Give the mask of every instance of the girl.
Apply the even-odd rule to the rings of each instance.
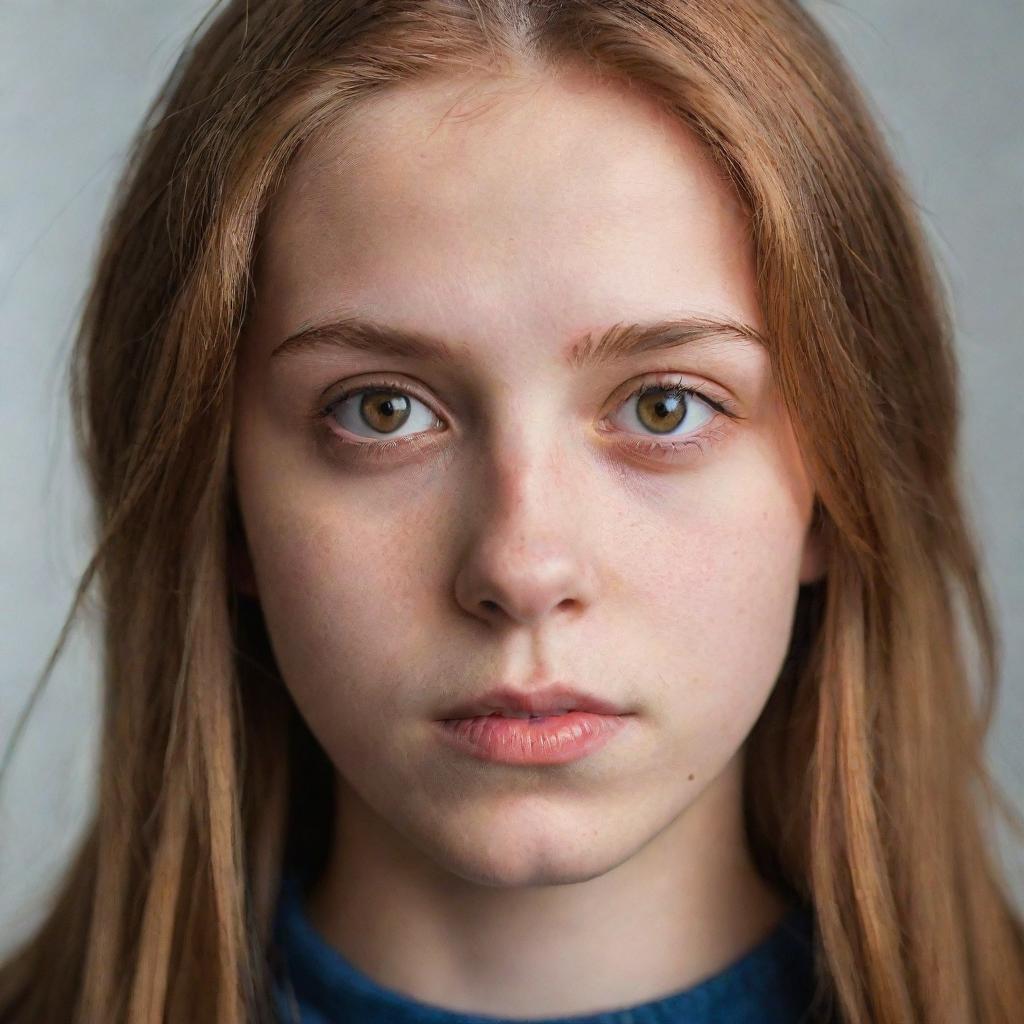
[[[1024,934],[989,850],[988,815],[997,806],[1015,820],[983,766],[998,673],[995,630],[957,488],[957,379],[949,321],[903,185],[836,51],[792,0],[266,2],[227,3],[198,35],[152,110],[119,193],[77,341],[73,397],[97,506],[98,543],[68,620],[95,581],[104,598],[106,694],[98,810],[41,929],[0,971],[0,1020],[66,1022],[574,1020],[612,1022],[1011,1022],[1024,1001]]]

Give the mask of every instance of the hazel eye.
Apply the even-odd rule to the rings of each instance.
[[[402,381],[382,380],[348,388],[314,413],[316,420],[333,422],[337,426],[327,426],[330,443],[348,458],[383,464],[440,449],[448,432],[444,423],[425,400],[417,397]],[[701,387],[685,385],[677,378],[646,383],[632,392],[617,408],[619,415],[625,414],[626,423],[613,423],[607,417],[599,428],[602,433],[615,433],[622,448],[649,461],[667,461],[682,456],[691,448],[702,452],[723,436],[728,424],[708,426],[713,421],[739,418],[728,399],[717,399],[705,394]]]
[[[654,383],[646,384],[632,393],[621,406],[630,413],[626,416],[628,428],[630,420],[638,425],[640,432],[651,431],[647,436],[662,437],[675,437],[688,434],[699,430],[714,418],[715,410],[709,401],[703,398],[697,390],[677,384]]]
[[[437,418],[426,405],[406,392],[389,387],[369,386],[343,393],[331,402],[324,412],[347,431],[357,436],[373,440],[373,435],[360,434],[360,429],[368,428],[378,435],[393,436],[404,426],[411,422],[415,425],[417,419],[416,408],[420,410],[420,419],[424,428],[429,430],[439,425]]]

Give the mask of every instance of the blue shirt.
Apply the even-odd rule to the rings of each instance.
[[[768,936],[726,968],[687,989],[642,1004],[590,1014],[553,1018],[532,1018],[529,1024],[799,1024],[810,1005],[814,990],[812,946],[812,911],[807,907],[793,906]],[[285,873],[274,923],[274,999],[281,1024],[455,1024],[524,1024],[507,1018],[458,1012],[421,1002],[379,985],[348,962],[314,928],[304,912],[302,886],[297,876]]]

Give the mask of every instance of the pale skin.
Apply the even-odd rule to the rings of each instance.
[[[728,317],[762,329],[746,216],[694,136],[640,95],[569,71],[514,79],[422,82],[372,100],[352,124],[358,148],[337,133],[300,154],[270,212],[256,272],[256,302],[239,350],[232,454],[248,545],[236,581],[261,602],[282,678],[338,772],[337,836],[327,870],[310,891],[305,910],[324,938],[377,983],[451,1010],[520,1017],[582,1014],[644,1002],[683,989],[726,967],[768,934],[786,910],[783,900],[753,869],[740,818],[743,744],[770,694],[787,649],[799,585],[821,577],[823,553],[810,528],[814,491],[772,379],[769,352],[755,341],[721,337],[575,369],[566,357],[588,332],[686,314]],[[514,766],[480,763],[437,742],[435,720],[445,708],[504,682],[523,687],[561,679],[635,711],[629,727],[595,754],[563,766]],[[271,357],[284,338],[343,311],[442,338],[455,353],[452,362],[322,346]],[[704,439],[660,459],[629,448],[629,440],[663,440],[630,393],[666,377],[733,404],[734,420],[694,397],[668,440]],[[376,385],[384,378],[401,389],[411,415],[395,431],[360,420],[358,392],[321,421],[311,416],[347,387]],[[374,461],[357,461],[331,435],[358,443],[430,438],[433,448],[407,444]]]

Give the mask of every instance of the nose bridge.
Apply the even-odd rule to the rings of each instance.
[[[553,502],[568,499],[573,487],[572,468],[576,429],[563,401],[550,386],[537,385],[531,388],[507,387],[488,420],[484,448],[483,501],[499,519],[524,520],[533,527],[542,526],[546,513],[554,512]]]

